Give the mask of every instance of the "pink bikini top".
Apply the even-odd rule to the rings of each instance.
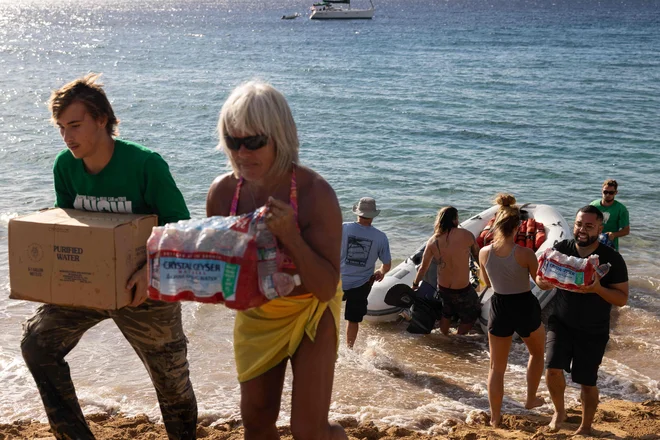
[[[298,200],[297,195],[296,172],[295,164],[293,165],[290,189],[289,202],[294,211],[294,215],[296,222],[296,226],[299,232],[300,228],[298,224]],[[233,198],[229,216],[236,216],[239,198],[241,189],[245,179],[241,177],[238,182]],[[282,268],[294,270],[297,269],[291,258],[282,251],[283,259]]]

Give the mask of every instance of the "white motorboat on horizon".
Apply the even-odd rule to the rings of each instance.
[[[312,12],[309,19],[372,19],[374,14],[375,8],[372,1],[369,0],[371,7],[366,9],[351,8],[350,4],[350,0],[323,0],[322,2],[316,3],[312,6]],[[334,4],[348,4],[347,8],[336,6]]]

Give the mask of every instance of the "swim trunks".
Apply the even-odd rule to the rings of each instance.
[[[546,368],[562,369],[571,374],[573,382],[587,386],[596,386],[599,367],[602,361],[609,338],[609,333],[590,334],[566,326],[552,315],[549,319],[546,341]]]
[[[481,312],[481,307],[478,295],[472,285],[469,285],[461,289],[452,289],[439,286],[437,294],[443,303],[442,314],[442,318],[451,319],[455,316],[459,318],[461,323],[470,323],[476,321]]]
[[[346,301],[345,312],[345,320],[357,323],[362,322],[363,318],[367,312],[368,300],[367,300],[373,283],[371,280],[366,283],[356,288],[345,290],[343,296],[343,300]]]

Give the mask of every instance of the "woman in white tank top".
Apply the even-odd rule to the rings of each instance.
[[[514,240],[521,221],[519,209],[515,206],[515,197],[507,194],[498,194],[496,201],[500,206],[493,228],[494,232],[494,240],[492,244],[481,249],[479,256],[482,278],[488,286],[492,286],[496,294],[492,295],[488,329],[490,356],[490,367],[488,381],[488,392],[491,415],[490,425],[497,428],[501,421],[501,410],[504,391],[504,375],[507,367],[513,332],[518,332],[526,345],[530,355],[527,367],[527,394],[525,407],[529,409],[544,405],[544,400],[536,394],[543,371],[544,361],[545,329],[541,322],[541,310],[537,299],[531,292],[530,276],[534,277],[538,268],[538,263],[533,250],[516,245]]]

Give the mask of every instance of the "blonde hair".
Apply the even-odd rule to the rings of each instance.
[[[50,97],[48,104],[51,115],[51,121],[55,124],[62,113],[74,102],[79,102],[83,104],[91,117],[96,121],[104,117],[107,117],[106,128],[107,133],[111,136],[116,136],[119,134],[118,129],[119,120],[115,115],[112,107],[103,89],[103,85],[97,81],[102,74],[91,73],[70,82],[58,89],[53,91]]]
[[[257,80],[253,80],[242,84],[234,89],[222,107],[219,117],[217,128],[219,139],[218,148],[224,150],[235,177],[241,177],[237,166],[234,162],[225,142],[225,136],[229,135],[230,130],[240,131],[244,136],[257,135],[265,135],[273,142],[275,149],[275,160],[266,177],[278,177],[290,170],[292,164],[299,162],[299,142],[296,125],[289,106],[284,96],[277,90],[269,84]]]
[[[492,228],[494,237],[493,240],[495,243],[500,242],[509,237],[512,236],[515,230],[520,224],[521,217],[519,208],[515,205],[516,201],[515,197],[513,195],[504,193],[498,193],[495,199],[495,203],[501,207],[496,214],[495,221]]]

